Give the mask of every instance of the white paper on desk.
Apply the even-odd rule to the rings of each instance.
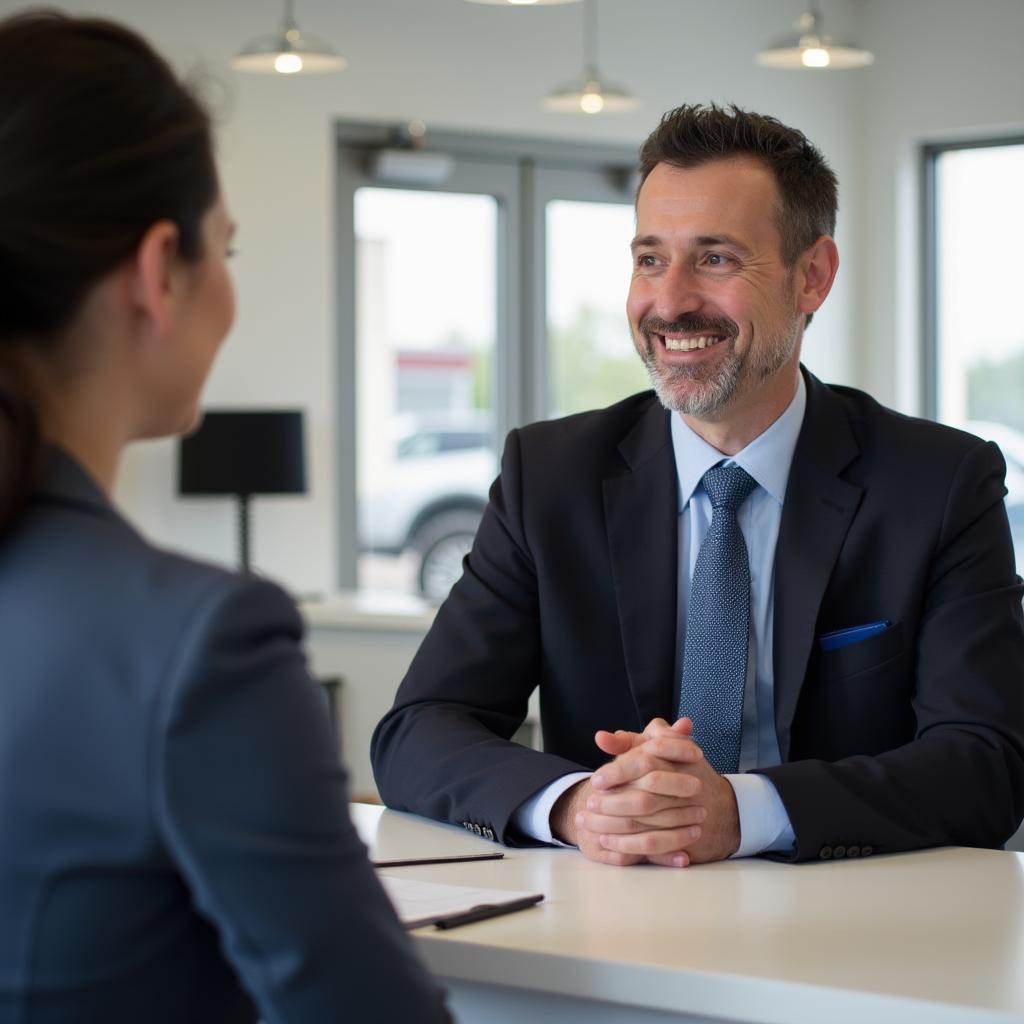
[[[419,927],[455,914],[463,913],[483,904],[503,904],[531,896],[529,892],[490,889],[455,885],[384,876],[378,876],[397,913],[400,920],[407,929]]]

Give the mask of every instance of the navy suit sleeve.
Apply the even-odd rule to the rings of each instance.
[[[155,728],[151,769],[158,828],[188,885],[197,909],[216,926],[225,953],[254,999],[266,1024],[338,1020],[428,1022],[447,1020],[440,993],[417,959],[381,888],[347,812],[345,777],[338,760],[322,694],[308,674],[300,646],[302,626],[294,606],[277,587],[253,579],[227,578],[215,585],[198,605],[179,645]]]
[[[852,756],[833,761],[806,759],[763,770],[776,786],[790,816],[798,843],[794,859],[805,860],[830,855],[835,846],[869,846],[880,853],[939,845],[1000,847],[1016,829],[1024,812],[1024,626],[1021,603],[1021,581],[1013,574],[1013,552],[1003,500],[1005,463],[994,445],[980,442],[965,452],[949,488],[936,544],[924,572],[917,635],[908,640],[913,674],[914,739],[876,756]],[[847,685],[869,694],[868,681],[853,676]],[[875,691],[879,704],[874,713],[882,715],[886,694]],[[893,552],[892,563],[901,565],[901,552]]]
[[[506,443],[500,477],[496,480],[464,572],[440,610],[397,693],[394,705],[375,730],[370,750],[378,788],[387,805],[449,822],[480,826],[483,834],[511,845],[531,844],[511,827],[512,814],[529,797],[555,779],[584,767],[563,757],[541,753],[510,741],[526,715],[529,696],[540,680],[542,658],[536,572],[522,517],[522,473],[518,431],[511,432]]]

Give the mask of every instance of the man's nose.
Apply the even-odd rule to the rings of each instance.
[[[676,263],[668,268],[659,280],[654,305],[654,311],[657,316],[667,321],[671,321],[683,314],[699,312],[704,303],[704,298],[699,277],[693,268],[682,263]]]

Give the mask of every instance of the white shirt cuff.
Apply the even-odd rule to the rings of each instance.
[[[554,805],[560,796],[579,781],[589,778],[593,773],[587,772],[569,773],[557,779],[536,793],[517,808],[512,817],[512,823],[518,831],[536,840],[557,846],[566,847],[572,846],[554,838],[551,830],[550,815]]]
[[[740,846],[731,857],[738,858],[751,856],[764,852],[793,850],[795,837],[788,815],[776,789],[769,779],[763,775],[746,773],[742,774],[728,774],[724,776],[732,786],[736,797],[740,829]]]

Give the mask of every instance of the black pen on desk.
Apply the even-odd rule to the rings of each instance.
[[[388,868],[425,865],[455,863],[502,859],[506,855],[500,851],[495,853],[451,856],[441,856],[430,858],[413,859],[386,861],[373,861],[373,866],[377,868]]]
[[[494,904],[481,904],[467,911],[449,916],[440,920],[435,923],[435,928],[445,930],[508,914],[531,907],[543,900],[543,894],[537,894],[504,903]]]

